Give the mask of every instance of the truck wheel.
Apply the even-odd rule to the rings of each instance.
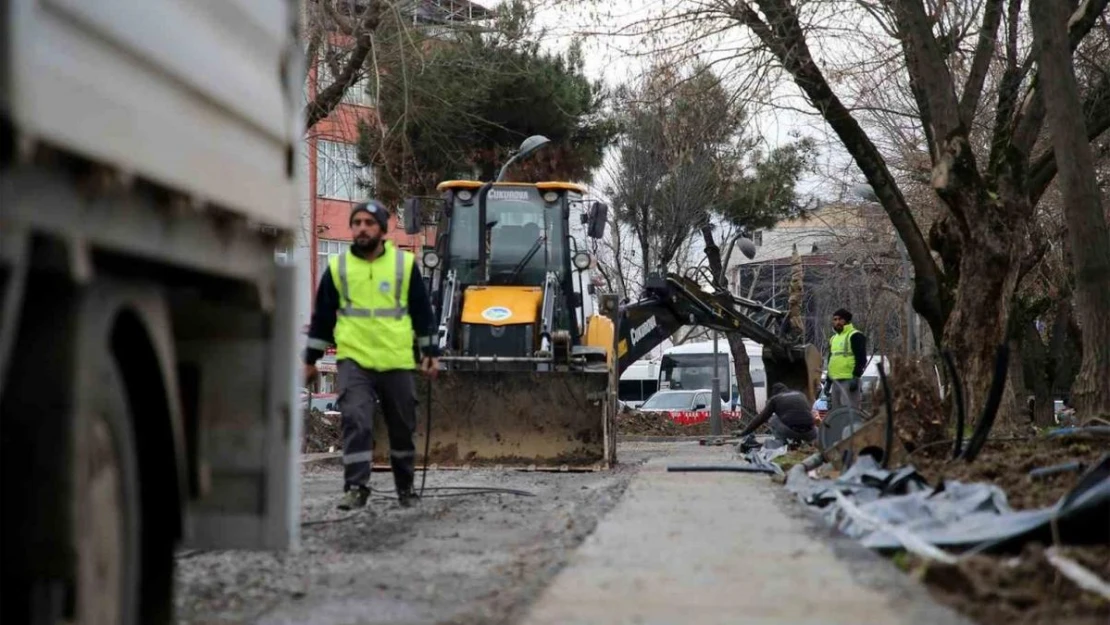
[[[75,474],[72,502],[74,506],[74,543],[77,559],[75,575],[75,622],[82,625],[138,624],[141,537],[139,488],[136,451],[125,389],[121,376],[106,346],[96,346],[99,357],[83,363],[79,390],[79,411],[74,429],[75,440],[73,466]]]

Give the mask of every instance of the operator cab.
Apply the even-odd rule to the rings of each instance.
[[[566,241],[570,201],[580,199],[581,188],[572,184],[546,183],[544,190],[532,185],[500,183],[488,190],[485,221],[487,246],[488,284],[541,286],[548,272],[561,276],[571,271]],[[481,184],[470,181],[448,181],[437,187],[444,192],[444,201],[450,210],[443,256],[447,266],[455,268],[460,282],[465,285],[481,283],[484,278],[479,256],[482,235],[477,194]]]

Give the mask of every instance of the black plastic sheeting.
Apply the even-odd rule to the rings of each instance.
[[[1050,508],[1016,511],[1010,507],[1002,490],[990,484],[946,481],[933,488],[912,465],[893,471],[883,470],[870,456],[863,456],[836,480],[816,480],[809,477],[799,464],[791,469],[786,486],[806,504],[820,509],[823,520],[870,548],[882,551],[901,549],[902,543],[889,533],[852,518],[838,503],[835,492],[839,492],[868,516],[912,533],[924,542],[955,551],[1016,552],[1029,541],[1053,542],[1053,524],[1060,541],[1069,544],[1110,543],[1110,454],[1106,454],[1084,474],[1079,484]]]

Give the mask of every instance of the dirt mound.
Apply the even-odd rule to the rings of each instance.
[[[936,378],[931,366],[920,360],[895,357],[891,359],[891,367],[894,373],[888,377],[891,392],[896,434],[909,452],[919,446],[942,440],[948,436],[946,425],[947,419],[940,395]],[[885,414],[885,400],[881,384],[876,386],[871,399],[876,414]]]
[[[1103,625],[1110,622],[1110,602],[1080,588],[1060,574],[1046,559],[1041,545],[1029,544],[1019,557],[976,555],[953,566],[924,563],[917,558],[900,555],[895,560],[919,576],[936,598],[984,625]],[[974,463],[950,460],[951,443],[925,448],[908,459],[934,485],[942,479],[995,484],[1006,492],[1009,504],[1016,509],[1031,509],[1051,506],[1078,484],[1082,472],[1073,470],[1035,479],[1029,476],[1030,470],[1074,462],[1088,468],[1097,461],[1107,449],[1107,439],[1094,437],[1078,438],[1028,437],[1017,439],[990,439]],[[1110,545],[1064,548],[1064,554],[1106,579],[1110,579]]]
[[[1042,544],[1029,544],[1018,558],[977,555],[953,565],[926,563],[912,557],[906,559],[909,570],[924,581],[933,596],[984,625],[1104,625],[1110,621],[1110,603],[1093,593],[1083,590],[1059,573],[1047,559]],[[1110,579],[1110,546],[1061,549],[1062,555],[1075,561],[1105,579]]]
[[[634,410],[627,410],[618,414],[616,420],[617,430],[620,435],[654,436],[703,436],[711,434],[711,427],[708,420],[687,425],[678,424],[665,413],[642,412]],[[739,421],[728,419],[722,419],[722,434],[728,434],[739,427]]]
[[[1038,508],[1052,505],[1079,483],[1081,471],[1063,472],[1037,479],[1029,477],[1030,470],[1078,461],[1085,467],[1093,465],[1107,449],[1109,441],[1104,438],[1056,438],[1032,438],[1017,440],[989,440],[978,458],[970,464],[961,460],[950,461],[951,445],[938,445],[921,451],[908,459],[931,483],[936,484],[940,479],[957,480],[963,482],[987,482],[999,486],[1007,495],[1010,505],[1016,509]]]

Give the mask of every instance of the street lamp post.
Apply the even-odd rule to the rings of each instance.
[[[507,161],[500,170],[495,182],[501,182],[507,172],[509,167],[517,161],[526,158],[551,141],[543,135],[533,135],[524,140],[520,146],[520,150]]]

